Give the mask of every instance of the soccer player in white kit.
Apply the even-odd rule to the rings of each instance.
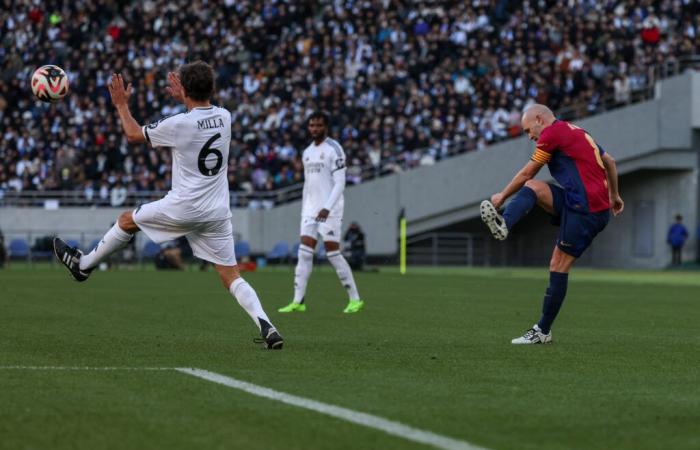
[[[255,290],[240,276],[235,258],[227,175],[227,168],[231,134],[231,116],[228,110],[211,105],[210,100],[214,92],[214,73],[211,66],[201,60],[180,67],[179,74],[168,73],[168,91],[173,98],[185,104],[187,112],[174,115],[141,128],[129,112],[128,101],[132,91],[131,83],[125,88],[121,75],[114,74],[108,86],[112,101],[118,112],[128,143],[148,143],[155,147],[167,147],[172,149],[172,188],[163,199],[140,206],[135,210],[122,213],[117,222],[105,235],[97,247],[87,254],[69,246],[59,238],[54,238],[54,251],[57,257],[68,269],[75,280],[84,282],[97,265],[111,254],[123,248],[138,231],[143,231],[153,242],[160,243],[185,236],[197,257],[213,263],[225,287],[251,317],[260,330],[263,342],[268,349],[282,349],[283,340],[264,311]]]
[[[334,268],[349,297],[349,302],[343,313],[355,313],[360,311],[364,304],[359,295],[351,269],[340,251],[340,243],[344,202],[343,193],[345,186],[346,169],[345,156],[342,148],[337,141],[327,137],[329,121],[328,115],[317,112],[308,117],[308,129],[313,141],[304,151],[302,156],[305,178],[303,190],[301,222],[301,241],[298,252],[298,262],[295,270],[294,289],[294,297],[292,302],[278,311],[285,313],[306,311],[304,300],[307,284],[313,265],[313,257],[317,240],[320,236],[324,243],[327,258]]]

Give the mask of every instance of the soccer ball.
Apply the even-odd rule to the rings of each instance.
[[[33,74],[31,80],[31,86],[33,94],[40,100],[44,102],[51,103],[57,102],[61,100],[68,94],[69,88],[69,80],[64,70],[57,66],[53,65],[46,65],[37,69]]]

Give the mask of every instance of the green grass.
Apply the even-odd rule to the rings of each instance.
[[[287,341],[281,352],[264,351],[252,343],[256,328],[210,272],[167,273],[141,270],[98,273],[85,284],[74,283],[59,268],[42,266],[32,270],[15,267],[0,272],[0,366],[52,366],[197,367],[300,396],[380,416],[492,449],[700,449],[700,374],[697,361],[700,342],[700,275],[690,272],[647,272],[578,270],[571,275],[568,298],[553,331],[555,343],[549,346],[515,347],[508,342],[537,321],[547,277],[546,269],[417,269],[402,277],[392,270],[356,275],[367,309],[353,316],[341,314],[347,298],[329,268],[315,271],[310,281],[307,313],[287,316],[275,312],[290,300],[292,271],[275,269],[246,275]],[[427,447],[373,430],[173,372],[115,371],[111,372],[0,370],[0,449],[100,449],[104,448],[239,449],[415,449]]]

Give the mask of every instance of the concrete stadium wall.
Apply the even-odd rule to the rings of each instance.
[[[633,258],[626,239],[614,239],[613,235],[628,233],[628,222],[634,214],[635,204],[653,198],[655,217],[655,231],[660,237],[663,226],[676,211],[685,213],[687,224],[693,229],[697,221],[699,148],[692,129],[700,129],[700,73],[687,73],[658,83],[655,99],[592,117],[577,123],[590,132],[602,146],[616,158],[621,175],[641,173],[624,179],[621,191],[628,204],[625,216],[612,224],[606,234],[611,239],[601,238],[591,253],[606,255],[597,264],[610,264],[618,266],[661,267],[665,258],[662,247],[654,248],[654,258]],[[534,146],[524,137],[491,146],[483,151],[460,155],[439,163],[347,188],[344,230],[351,221],[358,221],[366,232],[368,252],[375,255],[396,254],[398,247],[398,214],[405,207],[409,234],[413,235],[477,217],[479,202],[501,189],[527,161]],[[299,229],[300,201],[267,210],[234,209],[234,229],[242,239],[249,240],[253,253],[265,253],[279,240],[294,242],[298,240]],[[34,231],[47,229],[103,231],[113,222],[120,211],[108,208],[47,211],[40,209],[0,208],[0,228]],[[538,178],[551,179],[545,168]]]

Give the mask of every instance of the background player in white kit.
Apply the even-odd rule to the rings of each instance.
[[[131,83],[125,88],[121,75],[114,74],[108,87],[114,105],[117,109],[129,143],[149,143],[154,147],[167,147],[172,149],[172,188],[163,199],[140,206],[136,210],[122,213],[117,222],[105,235],[96,248],[86,256],[78,249],[70,247],[59,238],[54,238],[54,250],[57,257],[68,269],[75,280],[84,282],[98,263],[126,245],[140,229],[152,240],[159,244],[185,235],[195,256],[213,263],[224,285],[259,327],[265,346],[271,349],[281,349],[284,341],[265,313],[253,288],[240,276],[235,258],[227,175],[227,167],[231,135],[231,116],[228,110],[211,105],[210,100],[214,92],[214,73],[212,67],[200,60],[180,67],[179,75],[168,73],[169,92],[174,99],[185,104],[187,112],[167,117],[155,123],[142,127],[133,119],[127,103],[132,92]]]
[[[341,229],[344,204],[343,193],[345,186],[346,171],[345,156],[342,147],[334,140],[327,137],[329,122],[328,116],[317,111],[308,118],[308,129],[313,141],[304,151],[302,156],[305,178],[303,192],[301,223],[301,242],[298,253],[298,261],[295,271],[293,302],[279,310],[279,312],[303,312],[307,309],[304,300],[308,279],[312,271],[314,250],[319,236],[323,239],[327,258],[334,268],[342,284],[348,292],[349,302],[343,313],[355,313],[360,311],[364,304],[359,295],[350,266],[340,252]]]

